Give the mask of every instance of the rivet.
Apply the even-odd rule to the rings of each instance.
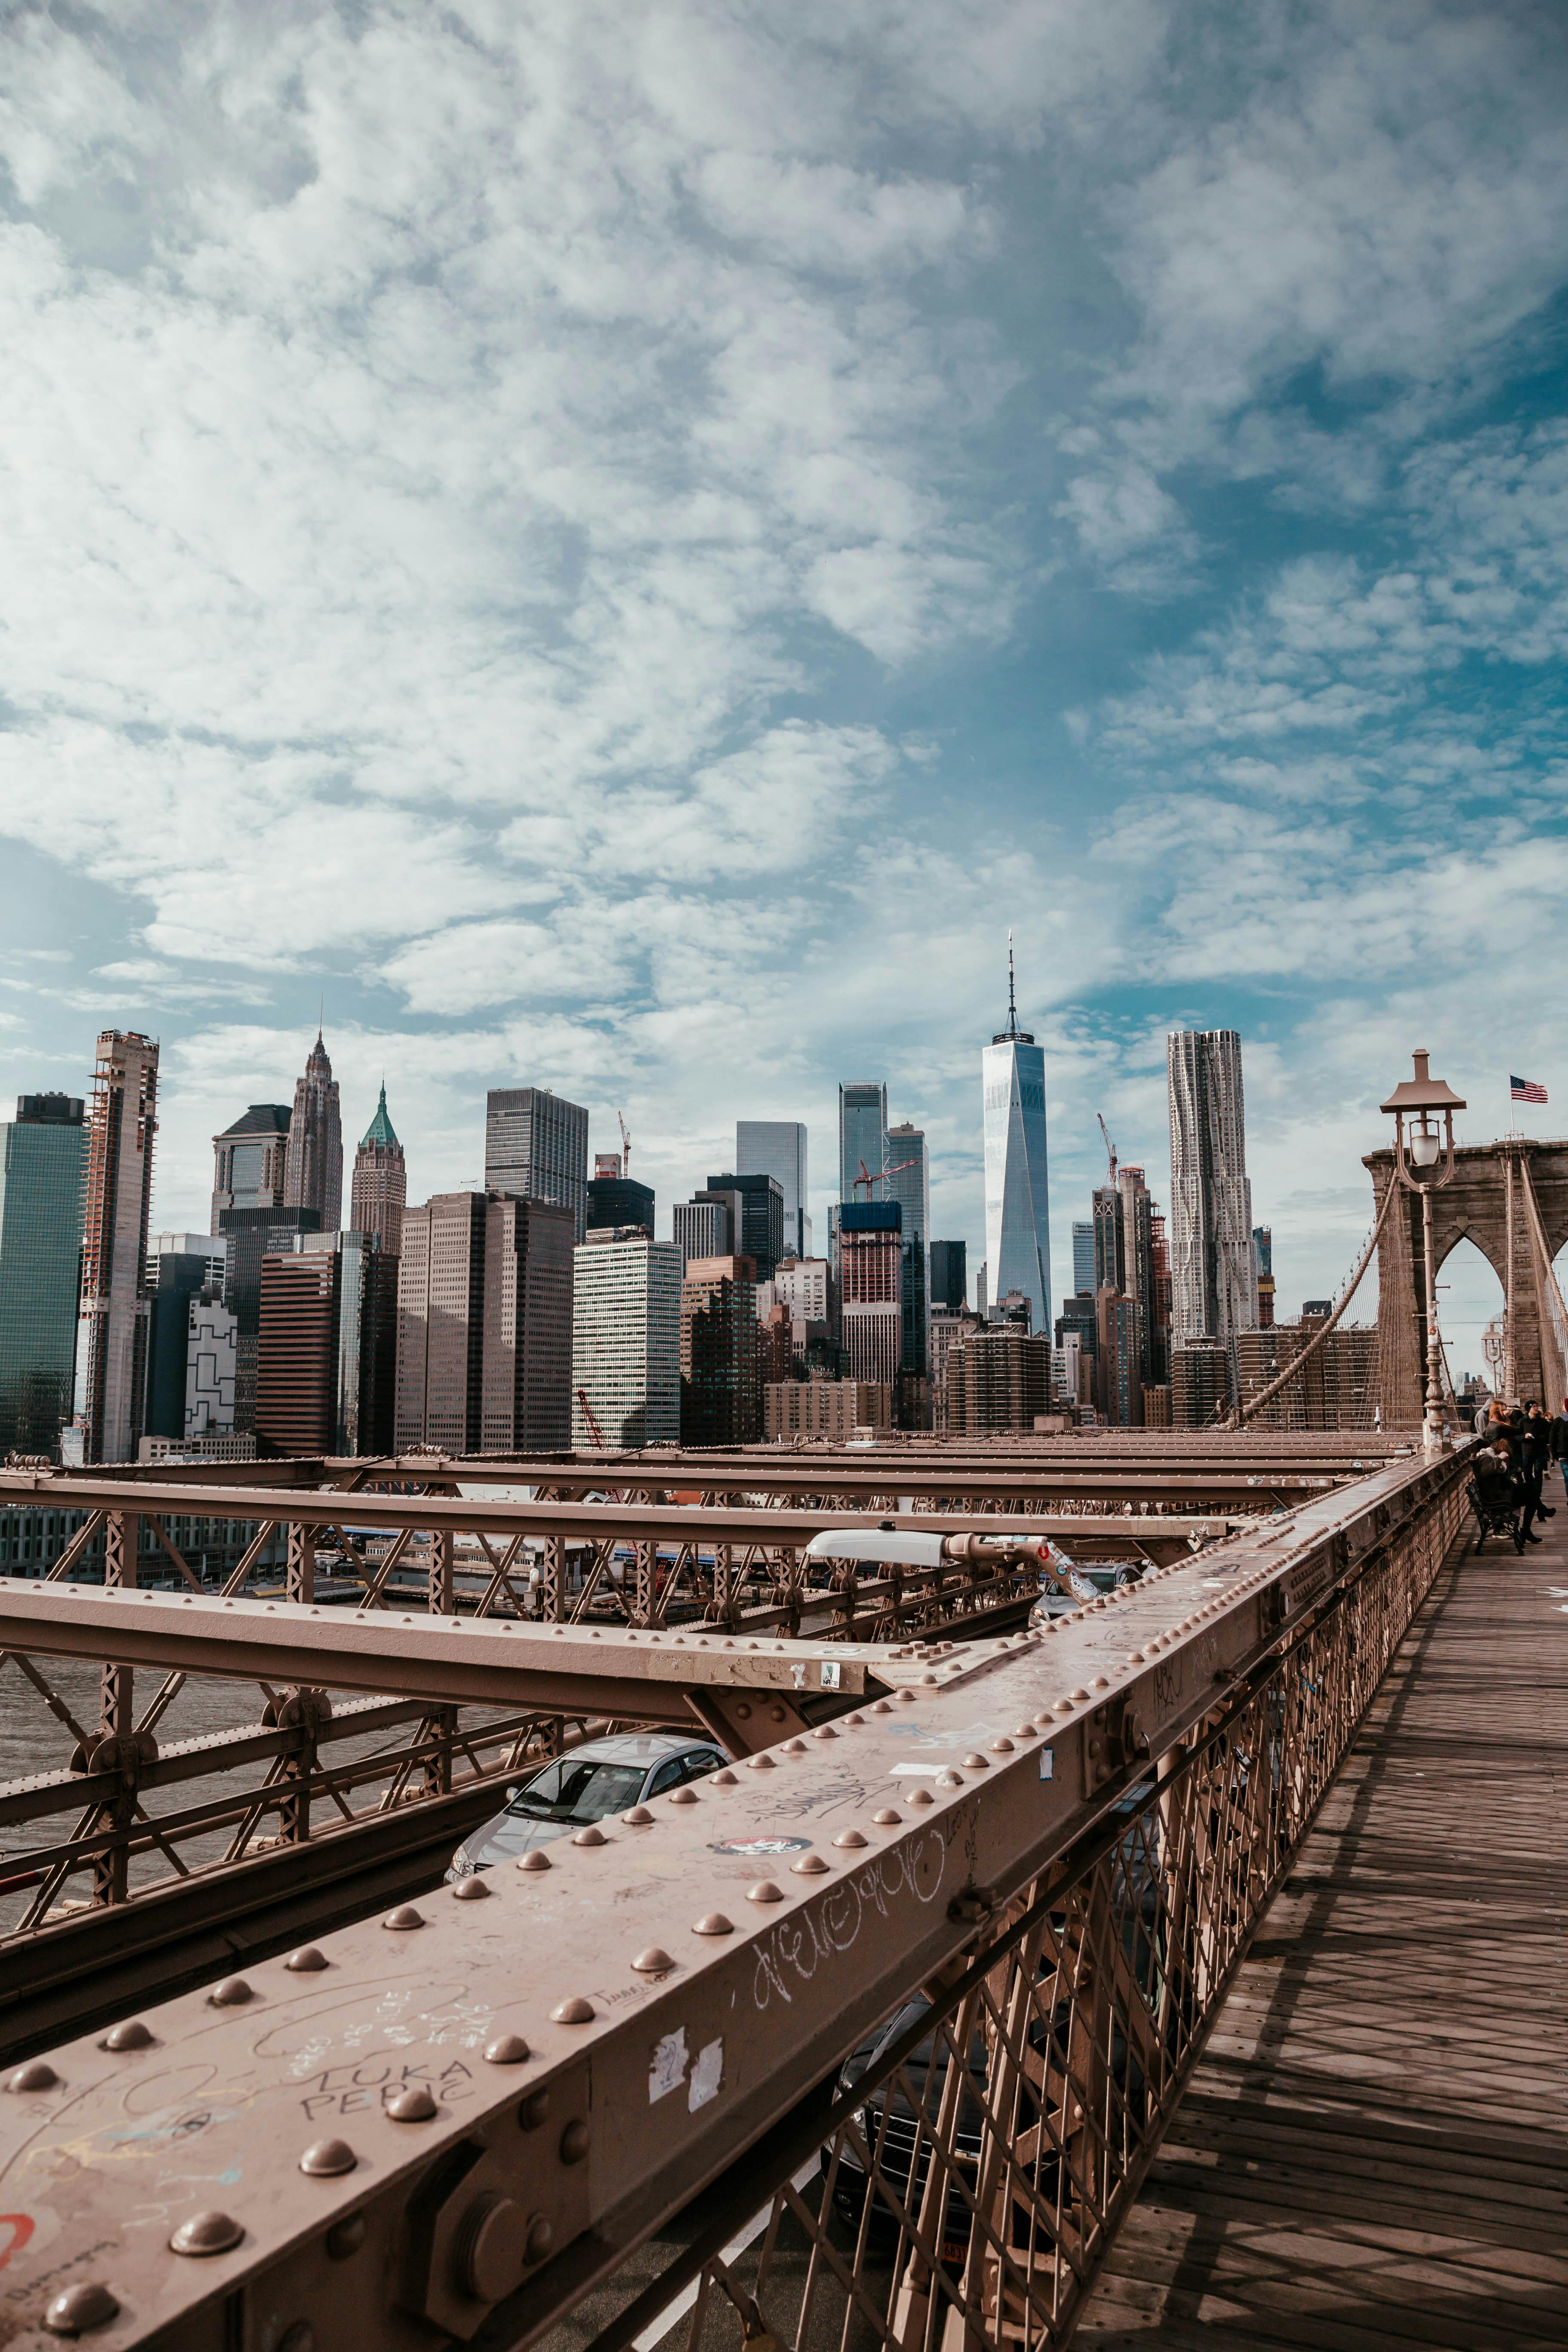
[[[862,1727],[864,1723],[864,1717],[859,1712],[852,1712],[842,1719],[845,1726],[854,1727]]]
[[[922,1807],[931,1805],[934,1801],[931,1792],[923,1788],[918,1787],[909,1791],[906,1801],[910,1806]]]
[[[679,1787],[670,1792],[669,1802],[673,1805],[691,1805],[700,1801],[697,1792],[689,1787]]]
[[[962,1760],[965,1769],[989,1769],[988,1758],[977,1752],[966,1755]]]
[[[253,1989],[242,1977],[232,1977],[222,1980],[209,1992],[208,2000],[211,2005],[222,2007],[243,2005],[253,1998]]]
[[[574,1996],[563,2000],[550,2013],[551,2021],[558,2023],[577,2024],[591,2021],[595,2014],[593,2004],[584,1997]]]
[[[429,2121],[437,2114],[437,2104],[429,2090],[423,2085],[414,2084],[397,2093],[386,2100],[384,2110],[391,2119],[400,2123],[413,2123]]]
[[[453,1898],[469,1902],[489,1897],[490,1889],[485,1879],[476,1873],[455,1881],[452,1890]]]
[[[639,1803],[620,1817],[624,1824],[631,1826],[642,1826],[650,1825],[656,1819],[649,1809]]]
[[[710,1775],[710,1785],[717,1787],[733,1787],[739,1785],[734,1773],[726,1768]]]
[[[1102,1675],[1096,1675],[1091,1682],[1091,1688],[1095,1690],[1103,1690],[1110,1687],[1109,1679]]]
[[[921,1685],[936,1686],[938,1681],[938,1675],[927,1673],[921,1677]],[[900,1694],[900,1696],[912,1696],[912,1694]]]
[[[574,2165],[583,2160],[588,2153],[590,2143],[590,2130],[586,2120],[577,2118],[568,2123],[563,2132],[559,2147],[560,2160],[566,2165]]]
[[[310,2145],[300,2158],[299,2169],[311,2178],[331,2178],[345,2174],[355,2168],[357,2158],[353,2149],[340,2138],[326,2138]]]
[[[945,1789],[964,1786],[962,1774],[951,1769],[944,1769],[934,1776],[936,1785]]]
[[[530,2221],[525,2246],[525,2261],[530,2265],[534,2265],[545,2260],[552,2249],[554,2242],[554,2228],[548,2217],[541,2214],[533,2216]]]
[[[520,1872],[535,1873],[551,1869],[552,1865],[549,1858],[542,1850],[535,1848],[520,1857],[515,1866]]]
[[[875,1824],[880,1826],[889,1826],[900,1824],[901,1815],[893,1808],[882,1808],[874,1813],[872,1818]]]
[[[494,2305],[514,2285],[521,2264],[517,2241],[521,2216],[512,2199],[489,2190],[474,2199],[460,2220],[453,2248],[453,2265],[458,2287],[476,2301]]]
[[[100,2046],[109,2052],[121,2053],[142,2049],[152,2045],[154,2038],[148,2027],[141,2020],[130,2020],[114,2026],[103,2038]]]
[[[523,2131],[531,2133],[542,2126],[548,2119],[551,2105],[551,2095],[548,2088],[540,2088],[521,2102],[518,2115],[519,2125]]]
[[[314,2330],[307,2320],[299,2320],[290,2325],[278,2342],[275,2352],[316,2352],[317,2338]]]
[[[707,1937],[715,1937],[733,1933],[732,1923],[721,1913],[714,1912],[707,1915],[693,1924],[693,1933]]]
[[[1032,1722],[1015,1726],[1014,1739],[1030,1739],[1039,1736],[1036,1727]]]
[[[590,1848],[603,1846],[607,1843],[603,1832],[595,1824],[590,1823],[573,1833],[571,1842],[574,1846]]]
[[[889,1703],[884,1699],[878,1699],[873,1705],[871,1710],[872,1714],[884,1715],[893,1712]]]
[[[660,1947],[651,1946],[637,1955],[631,1964],[635,1971],[645,1974],[658,1974],[669,1971],[675,1965],[672,1957]]]
[[[46,2060],[37,2059],[27,2063],[19,2067],[8,2077],[5,2087],[10,2093],[26,2094],[41,2092],[55,2086],[60,2080],[56,2071]]]
[[[513,2032],[506,2032],[494,2040],[484,2049],[483,2057],[488,2063],[506,2065],[522,2063],[528,2059],[531,2053],[529,2045],[524,2038]]]
[[[747,1901],[758,1904],[767,1904],[784,1900],[783,1890],[772,1880],[764,1880],[756,1883],[747,1890]]]
[[[993,1753],[1014,1753],[1014,1742],[1002,1735],[988,1743]]]
[[[827,1871],[829,1864],[823,1857],[816,1853],[809,1852],[801,1855],[790,1867],[795,1874],[820,1874]]]
[[[1142,1649],[1126,1654],[1126,1663],[1132,1664],[1139,1664],[1146,1662],[1144,1653]]]
[[[227,2214],[216,2210],[204,2211],[189,2218],[177,2227],[169,2240],[171,2250],[183,2256],[207,2257],[225,2252],[239,2243],[245,2234],[242,2224]]]
[[[834,1837],[833,1843],[837,1848],[852,1849],[863,1848],[868,1843],[863,1833],[853,1828],[847,1828]]]
[[[346,2260],[357,2252],[363,2243],[367,2233],[367,2219],[363,2211],[345,2216],[328,2231],[324,2242],[325,2250],[330,2259],[336,2261]]]
[[[396,1907],[384,1917],[381,1924],[384,1928],[396,1932],[405,1932],[419,1928],[425,1924],[423,1916],[414,1905],[404,1905]]]
[[[822,1725],[814,1729],[812,1737],[819,1740],[834,1739],[839,1737],[836,1727],[831,1725]]]
[[[915,1703],[915,1694],[913,1690],[906,1687],[898,1690],[895,1694],[896,1701],[902,1703]],[[935,1681],[934,1675],[931,1680]]]
[[[78,2336],[109,2323],[118,2315],[121,2306],[110,2290],[100,2282],[79,2282],[54,2297],[46,2308],[42,2324],[49,2332],[64,2336]]]
[[[797,1755],[807,1753],[804,1740],[793,1738],[782,1744],[781,1752],[785,1754]]]
[[[766,1753],[759,1753],[745,1759],[749,1769],[776,1769],[773,1758]]]
[[[1089,1692],[1082,1687],[1075,1690],[1070,1694],[1071,1703],[1079,1704],[1087,1702],[1089,1696]]]
[[[316,1972],[327,1968],[329,1963],[324,1954],[315,1946],[305,1946],[289,1954],[284,1962],[285,1969],[292,1972]]]

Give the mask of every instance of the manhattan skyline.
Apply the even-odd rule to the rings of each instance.
[[[1248,1172],[1279,1264],[1282,1315],[1336,1289],[1365,1227],[1377,1104],[1419,1044],[1465,1097],[1468,1140],[1506,1129],[1508,1064],[1547,1084],[1527,1131],[1563,1128],[1552,959],[1567,863],[1556,677],[1568,602],[1565,48],[1560,16],[1526,5],[1159,11],[1073,0],[1049,8],[908,9],[896,37],[816,13],[659,7],[607,63],[594,11],[523,10],[482,59],[432,16],[194,8],[205,47],[164,52],[132,9],[89,38],[40,13],[8,30],[18,130],[9,162],[8,579],[0,584],[1,1088],[81,1090],[100,1024],[161,1038],[157,1221],[200,1229],[214,1134],[252,1100],[290,1100],[324,991],[345,1136],[363,1131],[384,1069],[415,1199],[479,1177],[486,1089],[542,1084],[591,1107],[590,1150],[616,1148],[621,1110],[662,1208],[729,1158],[737,1118],[806,1121],[821,1249],[839,1080],[885,1076],[891,1109],[928,1136],[933,1233],[984,1255],[977,1043],[1002,1025],[996,974],[1009,925],[1019,935],[1020,1015],[1046,1052],[1056,1298],[1071,1286],[1065,1244],[1103,1170],[1095,1112],[1166,1198],[1164,1034],[1234,1027],[1247,1044]]]

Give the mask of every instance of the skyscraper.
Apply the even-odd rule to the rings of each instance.
[[[1092,1294],[1097,1286],[1096,1277],[1095,1226],[1092,1221],[1075,1221],[1071,1226],[1073,1280],[1073,1291]]]
[[[855,1190],[862,1167],[871,1178],[879,1178],[886,1169],[887,1090],[885,1082],[847,1082],[839,1085],[839,1146],[838,1200],[846,1203],[861,1198],[866,1187]],[[878,1197],[874,1186],[868,1197]]]
[[[772,1282],[784,1248],[784,1231],[782,1191],[776,1180],[766,1172],[748,1175],[728,1171],[710,1176],[703,1192],[696,1198],[722,1199],[734,1203],[736,1213],[731,1251],[752,1259],[756,1282]]]
[[[492,1089],[487,1095],[485,1181],[487,1190],[567,1207],[573,1212],[576,1240],[581,1244],[586,1226],[588,1111],[543,1087]]]
[[[78,1419],[83,1459],[89,1464],[134,1460],[143,1422],[148,1321],[145,1264],[153,1173],[159,1050],[157,1043],[140,1034],[109,1031],[99,1035],[88,1149],[79,1329],[77,1354]]]
[[[380,1249],[394,1258],[400,1254],[402,1223],[406,1200],[406,1172],[404,1150],[389,1119],[384,1082],[381,1086],[377,1110],[356,1151],[352,1178],[350,1229],[374,1237]]]
[[[589,1230],[611,1228],[641,1230],[648,1239],[654,1238],[656,1199],[655,1190],[625,1173],[620,1154],[598,1154],[594,1177],[587,1183],[586,1225]]]
[[[288,1134],[290,1121],[289,1106],[275,1104],[252,1104],[228,1129],[214,1138],[215,1165],[210,1232],[218,1233],[220,1213],[225,1209],[281,1206],[284,1199]]]
[[[691,1261],[686,1267],[680,1293],[680,1433],[683,1445],[744,1444],[754,1443],[761,1433],[760,1336],[751,1262],[747,1256],[726,1255]]]
[[[897,1201],[846,1202],[840,1205],[839,1223],[842,1357],[844,1371],[850,1380],[890,1384],[896,1392],[903,1346],[901,1212]]]
[[[0,1458],[10,1450],[52,1456],[72,1409],[80,1272],[83,1192],[88,1134],[82,1100],[58,1093],[20,1097],[15,1121],[0,1124]]]
[[[496,1193],[458,1192],[405,1210],[397,1285],[396,1444],[434,1444],[455,1454],[563,1448],[569,1441],[574,1226],[568,1207]]]
[[[929,1161],[925,1133],[906,1121],[888,1130],[886,1196],[899,1202],[901,1213],[902,1280],[902,1315],[901,1372],[921,1377],[929,1377],[929,1328],[930,1306],[927,1254],[930,1231],[930,1182]]]
[[[226,1246],[222,1303],[234,1318],[236,1359],[233,1429],[239,1436],[254,1433],[259,1348],[262,1262],[266,1254],[291,1251],[295,1234],[321,1231],[321,1214],[317,1209],[278,1205],[235,1206],[219,1212],[218,1227]]]
[[[1258,1327],[1264,1329],[1275,1328],[1275,1306],[1276,1287],[1272,1271],[1271,1243],[1271,1226],[1258,1226],[1252,1229],[1258,1302]]]
[[[681,1255],[676,1245],[639,1238],[634,1240],[597,1239],[576,1249],[574,1265],[572,1379],[573,1395],[573,1446],[577,1452],[626,1448],[680,1442]]]
[[[284,1206],[316,1210],[322,1232],[338,1231],[342,1222],[342,1149],[338,1086],[320,1032],[297,1085],[287,1139],[284,1181]]]
[[[1172,1329],[1176,1339],[1214,1339],[1233,1357],[1237,1334],[1257,1327],[1258,1312],[1253,1255],[1250,1186],[1247,1179],[1241,1045],[1238,1032],[1173,1033],[1168,1036],[1168,1082],[1173,1195],[1169,1235],[1173,1292]]]
[[[931,1305],[932,1312],[961,1314],[966,1309],[967,1295],[966,1244],[963,1241],[932,1240],[929,1245]]]
[[[1048,1329],[1049,1265],[1047,1131],[1043,1050],[1016,1024],[1012,944],[1009,936],[1009,1023],[983,1053],[986,1262],[991,1295],[998,1298],[1016,1289],[1030,1298],[1034,1330]]]
[[[790,1121],[738,1120],[736,1129],[735,1170],[741,1175],[771,1175],[779,1184],[783,1200],[784,1255],[805,1257],[812,1254],[811,1221],[808,1214],[807,1129],[804,1123]]]

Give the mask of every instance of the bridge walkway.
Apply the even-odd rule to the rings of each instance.
[[[1310,2346],[1317,2352],[1444,2347],[1446,2352],[1521,2352],[1568,2344],[1568,1507],[1554,1473],[1556,1516],[1521,1559],[1495,1539],[1448,1562],[1418,1615],[1282,1892],[1266,1916],[1074,2339],[1076,2352]]]

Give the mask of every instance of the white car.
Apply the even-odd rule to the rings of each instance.
[[[617,1734],[586,1742],[538,1769],[509,1793],[506,1807],[457,1848],[446,1876],[447,1883],[521,1855],[531,1850],[707,1774],[730,1761],[724,1751],[705,1736],[654,1731]]]

